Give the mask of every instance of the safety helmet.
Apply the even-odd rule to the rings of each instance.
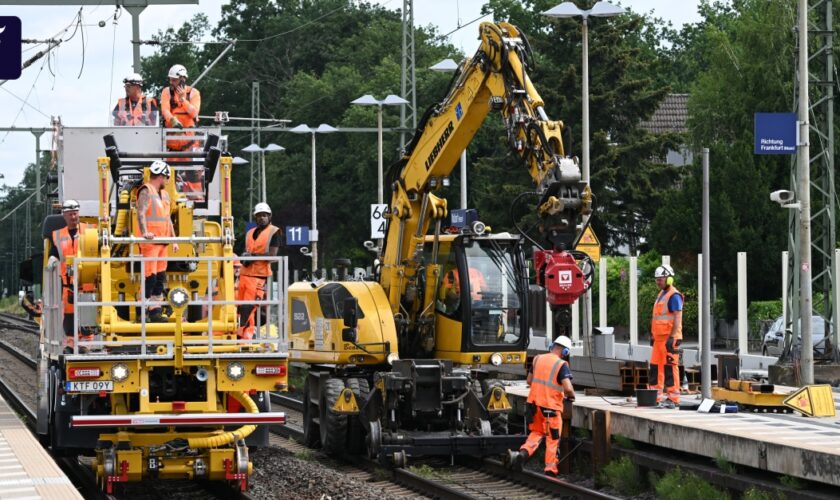
[[[272,210],[268,204],[264,202],[260,202],[255,205],[253,213],[255,215],[259,213],[265,213],[272,214]]]
[[[657,267],[654,274],[655,278],[664,278],[676,276],[673,269],[670,265],[662,265]]]
[[[127,76],[123,81],[124,84],[129,85],[136,85],[143,86],[143,79],[141,75],[137,73],[132,73]]]
[[[572,345],[572,341],[569,337],[564,335],[560,335],[553,341],[552,345],[558,345],[566,349],[571,349]]]
[[[156,160],[150,165],[149,170],[152,175],[163,175],[170,178],[170,169],[169,165],[165,162],[161,160]]]
[[[175,64],[169,69],[168,78],[179,78],[183,77],[187,79],[188,75],[186,68],[183,65]]]
[[[78,211],[80,207],[79,203],[75,200],[69,199],[64,201],[62,205],[62,213],[72,211]]]

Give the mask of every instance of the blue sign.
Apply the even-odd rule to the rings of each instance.
[[[286,226],[286,245],[293,246],[300,246],[307,245],[310,243],[309,226]]]
[[[795,113],[755,113],[754,124],[755,138],[754,153],[768,155],[796,155],[798,134],[797,117]]]
[[[0,80],[13,80],[19,78],[21,74],[22,56],[22,37],[21,22],[19,18],[14,16],[0,16]]]
[[[451,222],[452,227],[462,228],[478,220],[478,213],[476,209],[453,209],[450,214]]]
[[[460,120],[463,114],[462,106],[460,102],[456,105],[456,106],[455,110],[457,119]]]

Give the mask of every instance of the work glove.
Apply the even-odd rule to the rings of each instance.
[[[173,116],[170,120],[170,124],[171,128],[176,128],[181,129],[184,127],[183,126],[177,118]]]
[[[669,337],[666,342],[666,349],[668,353],[679,354],[681,350],[679,348],[680,340]]]
[[[46,268],[51,270],[55,268],[58,264],[59,260],[56,257],[53,256],[49,257],[48,262]]]

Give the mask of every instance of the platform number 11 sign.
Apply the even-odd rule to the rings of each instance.
[[[371,239],[383,239],[385,236],[385,231],[387,220],[387,216],[389,212],[387,204],[371,204]]]

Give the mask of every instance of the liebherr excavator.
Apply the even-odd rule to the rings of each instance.
[[[447,215],[447,201],[438,195],[462,153],[490,111],[498,112],[506,125],[508,142],[516,162],[525,167],[536,186],[540,230],[549,249],[535,251],[537,281],[547,287],[549,300],[560,316],[588,286],[590,279],[570,252],[582,231],[582,222],[591,210],[591,196],[575,160],[564,155],[561,121],[550,120],[527,72],[531,51],[525,36],[512,24],[484,22],[480,27],[481,44],[474,56],[461,64],[445,98],[426,112],[404,154],[390,170],[389,184],[392,191],[386,237],[377,281],[307,282],[290,285],[288,296],[290,359],[310,365],[304,389],[304,427],[307,444],[335,453],[367,453],[403,466],[408,456],[469,454],[490,455],[520,446],[523,436],[508,435],[507,416],[510,407],[502,387],[488,378],[481,365],[524,364],[528,339],[528,274],[521,236],[507,233],[490,234],[479,220],[454,235],[443,232],[442,223]]]

